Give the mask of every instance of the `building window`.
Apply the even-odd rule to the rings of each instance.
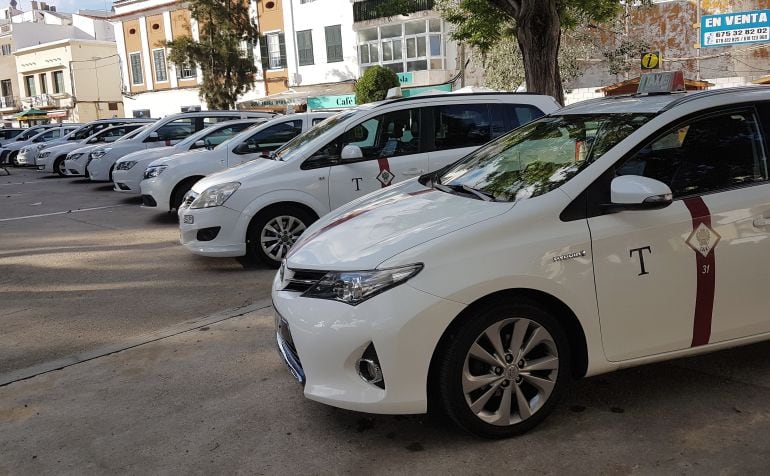
[[[196,70],[193,66],[189,65],[182,65],[178,67],[179,79],[191,79],[196,77]]]
[[[341,32],[341,26],[339,25],[325,27],[325,33],[327,56],[327,63],[343,61],[343,56]]]
[[[272,69],[282,69],[286,68],[286,58],[285,35],[282,33],[270,33],[260,38],[261,57],[263,70]]]
[[[165,51],[164,49],[152,49],[155,78],[155,82],[164,82],[168,81],[167,68],[166,64]]]
[[[372,65],[382,65],[398,73],[410,71],[445,69],[444,32],[441,20],[437,18],[432,19],[411,21],[398,24],[390,24],[358,31],[358,42],[359,62],[363,70]]]
[[[36,95],[34,76],[30,75],[31,76],[26,76],[24,77],[25,89],[27,97],[31,97]]]
[[[141,110],[134,110],[133,113],[133,117],[136,118],[150,118],[150,110],[143,109]]]
[[[301,66],[314,64],[312,35],[312,30],[306,30],[297,32],[297,44],[299,60],[299,65]]]
[[[9,44],[4,44],[0,46],[1,51],[3,56],[11,55],[11,45]]]
[[[130,60],[131,74],[131,84],[136,85],[140,85],[144,84],[142,65],[141,53],[131,53],[129,56]]]
[[[64,93],[65,88],[64,87],[64,78],[63,71],[55,71],[52,73],[53,77],[53,92],[57,94]]]
[[[118,103],[116,102],[109,102],[108,105],[108,110],[113,111],[117,111],[118,109]]]
[[[42,72],[39,76],[40,90],[41,94],[47,94],[48,90],[47,89],[47,74],[43,73]]]
[[[10,79],[0,80],[0,95],[4,98],[12,98],[13,94],[12,83]]]

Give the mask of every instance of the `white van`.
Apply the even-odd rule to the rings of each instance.
[[[199,111],[174,114],[157,121],[150,127],[131,139],[105,147],[96,149],[89,155],[90,162],[86,165],[87,176],[93,181],[112,181],[112,173],[116,161],[126,154],[146,149],[173,145],[192,134],[209,126],[224,121],[248,118],[265,118],[274,117],[272,113],[237,111]]]
[[[227,168],[236,166],[270,153],[301,133],[305,132],[332,114],[328,112],[315,112],[281,116],[244,131],[212,150],[201,149],[182,152],[151,162],[144,171],[144,179],[140,184],[144,206],[163,211],[169,211],[177,208],[194,183],[206,176]],[[118,179],[119,169],[116,173],[116,183]]]
[[[179,211],[182,244],[194,253],[207,256],[252,256],[276,268],[294,242],[310,223],[332,210],[368,193],[445,166],[452,163],[487,142],[523,124],[559,108],[558,103],[550,96],[510,93],[478,93],[474,94],[446,94],[397,99],[368,104],[335,115],[276,151],[272,159],[262,159],[208,177],[196,183]]]

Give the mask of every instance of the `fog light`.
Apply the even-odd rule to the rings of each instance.
[[[198,241],[205,242],[214,240],[217,236],[221,228],[222,227],[216,226],[218,227],[211,227],[205,228],[198,230],[196,237]]]
[[[383,376],[378,357],[374,347],[373,343],[369,343],[361,358],[357,360],[355,367],[357,372],[361,379],[382,389],[385,389],[385,385]]]

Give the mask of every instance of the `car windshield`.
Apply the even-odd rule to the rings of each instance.
[[[119,138],[114,142],[117,142],[124,141],[132,138],[138,135],[143,131],[150,127],[153,123],[151,123],[144,126],[142,126],[127,134]]]
[[[652,118],[652,114],[619,113],[594,115],[569,115],[545,117],[530,123],[488,144],[450,167],[439,172],[431,183],[441,190],[487,200],[513,202],[541,195],[562,185]]]
[[[307,145],[328,131],[356,114],[355,110],[343,111],[327,118],[323,121],[319,123],[306,132],[295,137],[276,150],[272,157],[275,160],[285,161],[291,153]]]
[[[35,128],[37,129],[29,129],[22,133],[17,136],[16,140],[20,141],[27,140],[37,135],[45,129],[39,128]]]
[[[113,124],[98,123],[96,124],[90,124],[82,127],[74,131],[65,138],[70,141],[77,141],[85,139],[89,137],[98,131],[104,128],[112,125]]]

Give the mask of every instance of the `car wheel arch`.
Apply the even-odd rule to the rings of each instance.
[[[173,209],[174,200],[179,189],[185,184],[190,183],[190,187],[200,180],[206,177],[203,175],[199,176],[195,175],[193,176],[189,176],[179,180],[173,188],[169,196],[170,209]]]
[[[539,290],[528,288],[511,288],[497,291],[479,298],[468,305],[456,316],[442,334],[433,351],[430,362],[426,384],[429,411],[440,407],[435,389],[439,388],[435,384],[438,377],[438,357],[442,352],[452,341],[454,332],[479,308],[494,302],[517,300],[525,300],[541,307],[555,316],[563,326],[570,347],[572,363],[572,378],[581,378],[586,375],[588,364],[587,340],[584,329],[575,313],[561,300],[551,294]]]
[[[248,239],[248,230],[251,228],[258,218],[276,208],[287,207],[296,207],[310,214],[314,219],[314,221],[321,217],[319,215],[312,207],[302,203],[294,201],[277,201],[264,206],[250,217],[245,239]]]

